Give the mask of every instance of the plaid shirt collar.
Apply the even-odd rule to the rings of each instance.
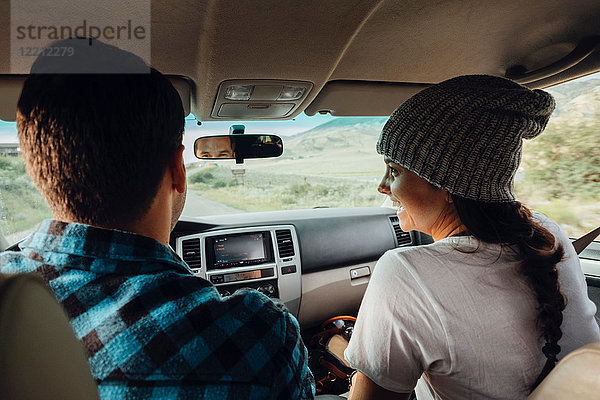
[[[170,269],[174,269],[180,272],[193,274],[186,263],[169,247],[151,238],[133,233],[116,230],[110,230],[77,223],[67,223],[50,219],[43,221],[37,231],[22,242],[20,246],[23,250],[31,250],[41,253],[52,253],[65,254],[71,256],[64,267],[86,270],[98,273],[115,273],[115,263],[119,263],[119,273],[128,274],[136,274],[153,273]]]

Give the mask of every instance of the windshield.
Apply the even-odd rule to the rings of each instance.
[[[188,198],[183,212],[184,216],[194,217],[207,215],[259,211],[283,210],[320,207],[342,207],[379,206],[385,197],[375,190],[384,168],[381,157],[375,152],[375,144],[386,118],[378,117],[361,118],[357,117],[337,118],[327,115],[307,116],[303,114],[294,120],[261,122],[203,122],[199,127],[194,120],[187,120],[185,144],[188,179]],[[234,160],[198,160],[192,153],[194,139],[199,136],[228,133],[230,125],[243,124],[246,128],[246,133],[270,133],[282,136],[284,143],[284,154],[276,159],[245,160],[244,164],[238,166]]]
[[[188,196],[182,217],[194,217],[245,212],[299,209],[319,207],[379,207],[386,198],[377,192],[377,185],[384,171],[383,159],[375,152],[375,144],[386,117],[333,117],[329,115],[307,116],[303,114],[291,121],[251,121],[203,122],[199,125],[192,116],[186,118],[185,159],[188,176]],[[547,89],[556,99],[557,107],[544,133],[534,140],[524,142],[523,161],[516,177],[516,190],[518,199],[534,210],[544,213],[558,222],[571,237],[578,237],[600,225],[600,73]],[[11,245],[34,230],[42,219],[52,217],[49,208],[27,176],[18,145],[15,123],[0,122],[0,228]],[[247,160],[240,166],[232,160],[198,160],[193,154],[193,144],[197,136],[227,134],[231,125],[244,125],[247,133],[267,133],[282,136],[284,143],[284,153],[280,158]]]

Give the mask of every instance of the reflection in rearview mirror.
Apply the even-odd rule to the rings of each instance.
[[[270,158],[280,156],[283,152],[283,143],[280,137],[274,135],[252,134],[238,134],[234,135],[225,135],[201,137],[196,140],[194,146],[194,152],[197,158],[204,159],[235,159],[239,161],[251,158]]]
[[[197,139],[195,143],[195,153],[196,157],[200,158],[215,159],[219,158],[228,159],[235,158],[232,142],[229,136],[218,136],[216,137],[205,137]]]

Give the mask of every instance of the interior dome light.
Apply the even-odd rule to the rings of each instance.
[[[251,95],[254,87],[254,85],[233,85],[226,88],[225,99],[229,100],[240,101],[245,101],[250,100]]]
[[[301,99],[304,95],[306,91],[306,87],[296,86],[284,86],[282,91],[277,100],[296,100]]]

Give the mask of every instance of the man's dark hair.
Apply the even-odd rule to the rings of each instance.
[[[26,80],[18,103],[17,121],[20,143],[27,171],[56,214],[69,217],[78,222],[105,227],[118,227],[134,223],[147,212],[157,192],[165,170],[182,141],[185,117],[180,97],[168,79],[155,69],[148,69],[143,60],[132,54],[99,42],[94,42],[94,50],[100,55],[98,63],[105,63],[110,73],[56,73],[56,65],[51,65],[55,70],[45,68],[48,64],[56,62],[48,57],[40,57],[32,68],[32,73]],[[143,63],[149,73],[113,73],[118,63],[128,64]],[[74,39],[76,46],[83,46],[88,40]],[[71,62],[63,56],[65,64]]]

